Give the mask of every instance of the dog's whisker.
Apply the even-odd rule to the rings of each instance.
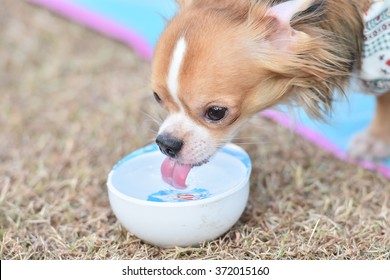
[[[149,143],[155,143],[155,138],[153,137],[149,137],[151,138],[148,138],[145,140]]]
[[[158,134],[158,129],[153,127],[148,127],[148,131],[152,132],[155,136],[156,135]]]
[[[234,144],[241,145],[268,145],[272,143],[268,141],[269,142],[233,142]]]
[[[235,140],[259,140],[266,139],[265,137],[253,136],[249,136],[247,137],[237,137],[233,138],[233,142]]]
[[[154,116],[144,111],[142,111],[143,114],[150,119],[155,123],[160,126],[163,121],[160,117],[161,116]]]

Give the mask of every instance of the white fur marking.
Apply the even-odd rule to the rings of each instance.
[[[179,160],[183,164],[198,164],[206,160],[214,153],[217,148],[214,138],[212,137],[207,129],[197,124],[183,112],[180,112],[169,115],[161,126],[158,134],[163,134],[165,133],[170,134],[184,141],[185,145],[183,146]]]
[[[168,87],[172,96],[177,103],[180,104],[178,97],[179,83],[179,79],[180,69],[185,56],[186,48],[187,45],[185,40],[182,36],[178,41],[174,50],[171,62],[167,81]]]

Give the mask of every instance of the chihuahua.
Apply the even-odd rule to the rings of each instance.
[[[255,113],[281,103],[295,104],[303,107],[310,116],[322,119],[331,109],[335,94],[344,94],[348,89],[352,77],[366,92],[376,94],[377,104],[376,113],[369,128],[352,139],[349,150],[352,157],[370,159],[384,158],[390,155],[390,93],[390,60],[390,1],[352,0],[177,0],[181,11],[169,22],[156,47],[152,70],[152,84],[155,100],[168,110],[169,114],[160,127],[156,141],[161,151],[170,158],[164,162],[162,167],[164,179],[181,187],[191,167],[204,164],[223,145],[232,139],[241,125]],[[388,42],[377,48],[371,46],[379,32],[387,37]],[[381,69],[372,74],[376,68]]]

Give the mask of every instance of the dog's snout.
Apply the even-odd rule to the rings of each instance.
[[[174,137],[166,135],[161,134],[156,138],[156,142],[160,149],[162,153],[172,158],[175,158],[182,148],[183,144],[183,141]]]

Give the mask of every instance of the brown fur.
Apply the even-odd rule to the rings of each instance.
[[[376,113],[374,117],[373,121],[369,129],[370,135],[379,140],[389,143],[390,141],[390,124],[389,120],[390,104],[390,91],[380,96],[376,99],[378,100],[376,108]]]
[[[354,67],[358,67],[362,41],[362,29],[361,12],[351,0],[341,0],[313,1],[312,9],[297,15],[292,22],[292,27],[307,34],[306,40],[298,44],[294,50],[283,52],[261,43],[278,30],[278,23],[266,15],[267,8],[280,1],[265,0],[261,1],[237,0],[239,1],[223,0],[218,1],[202,0],[185,1],[181,1],[182,12],[172,21],[157,47],[155,68],[168,66],[170,56],[162,49],[171,50],[180,35],[185,34],[187,39],[191,40],[190,44],[197,44],[196,54],[192,54],[192,61],[187,63],[188,67],[182,71],[191,85],[185,88],[196,89],[205,85],[226,92],[224,79],[237,80],[237,76],[247,78],[242,82],[244,89],[239,94],[252,94],[247,112],[253,113],[273,105],[282,100],[292,100],[305,107],[310,114],[319,117],[330,110],[335,88],[342,92]],[[228,58],[234,60],[226,63],[238,68],[226,70],[219,79],[218,67],[199,65],[203,62],[219,63],[215,54],[220,54],[222,59]],[[214,74],[198,75],[187,68],[192,67],[194,72],[206,69],[215,72],[219,85],[207,82]],[[248,63],[248,58],[252,65],[240,68],[240,63]],[[256,77],[245,72],[246,68],[259,75]],[[161,69],[155,69],[155,73],[168,72]],[[258,91],[254,96],[252,90],[256,86]],[[164,58],[160,59],[159,53],[164,53]],[[359,5],[368,1],[359,1]],[[202,62],[199,57],[206,57]],[[222,64],[221,68],[230,66]],[[257,59],[258,65],[253,66]],[[223,45],[229,44],[225,49]],[[189,98],[189,94],[184,99]]]
[[[252,104],[258,105],[253,108],[254,112],[273,105],[283,98],[288,98],[305,107],[309,114],[321,118],[322,113],[330,110],[334,92],[337,88],[341,93],[345,88],[354,67],[359,67],[359,58],[361,51],[363,26],[360,13],[350,1],[329,0],[319,4],[323,1],[314,1],[313,7],[319,6],[312,11],[300,14],[295,17],[291,24],[293,28],[301,31],[309,36],[300,41],[292,51],[284,52],[274,48],[258,49],[258,59],[260,63],[259,68],[268,70],[267,77],[264,82],[265,91],[271,95],[266,101],[256,102],[254,99]],[[251,24],[258,29],[258,41],[262,40],[271,34],[275,33],[278,26],[272,20],[263,20],[269,1],[261,1],[262,5],[257,3],[253,6],[257,11],[250,15]],[[346,21],[345,14],[349,15]]]
[[[157,45],[153,67],[152,86],[164,102],[164,106],[174,113],[179,108],[172,99],[166,84],[168,69],[175,45],[179,38],[184,36],[189,46],[186,53],[185,62],[180,70],[180,88],[178,97],[188,116],[198,124],[212,131],[214,137],[223,143],[242,122],[255,113],[281,102],[297,104],[301,106],[312,116],[320,118],[330,111],[335,92],[343,93],[349,82],[353,70],[360,67],[360,55],[362,50],[363,34],[362,14],[369,4],[370,0],[313,0],[309,8],[295,15],[291,21],[291,27],[282,25],[276,18],[268,14],[270,7],[285,1],[278,0],[180,0],[181,11],[169,24]],[[205,110],[211,105],[221,105],[229,107],[229,114],[223,121],[216,123],[205,121],[204,116]],[[295,36],[285,36],[290,33]]]

